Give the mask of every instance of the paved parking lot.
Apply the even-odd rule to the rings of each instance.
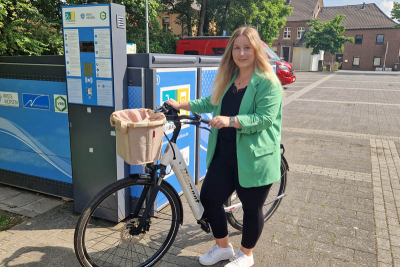
[[[373,267],[400,266],[400,156],[400,74],[395,73],[338,71],[334,73],[318,73],[298,72],[296,84],[285,86],[283,129],[282,142],[285,146],[290,169],[287,194],[277,212],[267,224],[255,251],[255,266],[311,266],[326,267],[366,266]],[[79,266],[73,252],[73,233],[77,217],[71,203],[65,203],[48,212],[38,215],[25,223],[0,234],[0,266]],[[189,211],[189,206],[184,204],[184,224],[168,254],[163,259],[159,266],[199,266],[198,257],[213,245],[212,236],[202,233]],[[236,250],[240,245],[240,233],[231,229],[231,238]]]

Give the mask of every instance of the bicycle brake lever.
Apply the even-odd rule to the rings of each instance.
[[[203,127],[199,127],[200,129],[204,129],[210,132],[212,132],[209,128]]]

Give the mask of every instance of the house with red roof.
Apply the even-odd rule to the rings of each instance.
[[[348,70],[373,70],[384,67],[393,67],[394,63],[399,63],[400,47],[400,28],[394,28],[398,24],[391,19],[375,4],[364,4],[329,7],[325,7],[322,0],[287,0],[287,4],[294,8],[291,16],[287,18],[286,26],[282,29],[279,38],[273,42],[272,46],[275,51],[288,62],[292,62],[294,66],[303,66],[308,64],[299,64],[298,59],[305,57],[299,56],[298,51],[302,51],[303,55],[306,41],[303,37],[307,29],[306,25],[311,19],[316,18],[323,22],[331,20],[340,14],[346,15],[342,23],[346,28],[344,35],[355,39],[354,43],[345,43],[343,53],[334,55],[333,56],[334,61],[342,62],[341,68]],[[325,62],[331,62],[333,57],[330,55],[325,55]],[[305,25],[303,32],[302,25]],[[293,55],[294,50],[297,54]]]

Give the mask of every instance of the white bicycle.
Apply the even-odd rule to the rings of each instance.
[[[106,187],[90,201],[78,220],[75,231],[74,240],[75,253],[81,265],[86,267],[109,266],[153,266],[163,257],[172,244],[179,230],[179,225],[183,225],[183,209],[181,199],[175,189],[164,179],[168,164],[172,167],[195,218],[205,232],[210,233],[210,228],[206,218],[202,218],[204,209],[200,201],[199,193],[176,142],[183,123],[190,124],[200,127],[201,123],[208,124],[209,120],[202,119],[200,115],[188,116],[178,116],[179,111],[165,103],[159,110],[165,114],[168,121],[173,121],[175,128],[172,137],[158,165],[152,163],[146,165],[147,174],[133,174]],[[288,164],[283,155],[285,150],[281,144],[281,179],[272,185],[269,195],[264,205],[264,220],[267,221],[277,209],[285,194],[287,178]],[[224,205],[229,224],[237,230],[243,230],[243,214],[242,205],[234,192]],[[120,218],[115,222],[99,218],[106,218],[108,214]]]

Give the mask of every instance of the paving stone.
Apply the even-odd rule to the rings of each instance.
[[[386,250],[390,250],[390,243],[388,239],[377,238],[376,241],[377,239],[377,248],[379,249]]]
[[[394,258],[396,258],[400,259],[400,247],[394,246],[392,244],[391,248],[392,250],[392,254]]]
[[[378,261],[381,262],[385,263],[392,264],[392,256],[390,251],[388,250],[378,249]]]
[[[2,185],[0,185],[0,202],[1,204],[2,200],[8,199],[18,195],[21,194],[21,190],[19,190],[15,188],[10,187]]]
[[[24,209],[35,212],[36,213],[43,213],[50,210],[51,209],[62,204],[61,200],[56,198],[53,198],[47,197],[45,198],[39,199],[39,200],[25,206],[24,205]]]
[[[277,244],[279,245],[283,245],[288,247],[297,249],[302,250],[309,250],[311,246],[311,241],[305,238],[299,237],[293,234],[283,233],[278,232],[273,238],[272,242]]]
[[[389,239],[389,235],[388,230],[387,228],[376,228],[376,236],[379,238],[385,239]]]
[[[318,230],[322,231],[329,232],[346,236],[355,236],[355,231],[354,227],[328,223],[327,222],[323,222],[321,221],[318,226]]]
[[[357,263],[352,262],[339,259],[333,258],[331,262],[331,266],[334,267],[355,267],[360,265],[355,264]]]
[[[314,242],[312,248],[313,251],[319,253],[326,254],[332,257],[340,259],[345,260],[351,261],[353,259],[354,251],[353,249],[346,248],[338,246],[332,244],[328,244],[319,242]]]
[[[287,260],[294,263],[305,266],[321,266],[319,265],[325,258],[325,261],[329,262],[329,258],[327,256],[323,256],[318,253],[312,253],[294,249],[290,249],[287,254],[286,260]]]
[[[374,253],[375,251],[375,243],[374,239],[368,240],[350,237],[346,236],[338,235],[335,239],[335,244],[343,247],[352,248],[352,249],[366,252],[370,253]]]
[[[283,260],[278,259],[270,257],[264,257],[264,258],[261,264],[262,267],[274,267],[278,266],[283,267],[298,267],[299,265]]]
[[[18,207],[22,207],[26,205],[36,201],[42,198],[42,197],[35,194],[29,193],[23,193],[25,194],[20,194],[2,201],[4,204],[13,206]]]
[[[362,251],[357,251],[356,249],[354,256],[354,260],[355,262],[363,265],[363,266],[374,267],[376,266],[376,255],[371,253],[367,253]]]

